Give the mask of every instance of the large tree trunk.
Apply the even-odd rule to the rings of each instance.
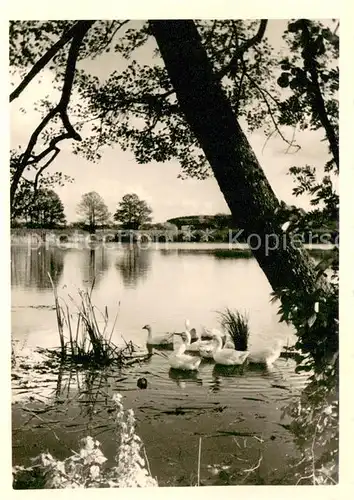
[[[284,233],[276,213],[279,203],[251,147],[219,82],[213,73],[213,69],[193,20],[167,21],[148,21],[157,42],[181,109],[192,132],[198,140],[206,156],[234,219],[250,243],[254,255],[273,289],[278,292],[284,289],[300,292],[301,297],[298,304],[301,310],[303,304],[319,286],[326,292],[328,284],[324,279],[319,284],[314,266],[307,252],[302,248],[284,241]],[[338,339],[332,326],[326,323],[320,325],[316,321],[315,329],[302,337],[302,345],[306,344],[306,350],[312,353],[321,367],[338,349]],[[293,319],[296,328],[302,327],[304,318]],[[249,286],[249,284],[239,283],[234,286]]]
[[[212,67],[193,21],[150,21],[150,25],[157,42],[178,99],[179,104],[193,133],[197,138],[206,156],[235,221],[244,230],[244,234],[251,244],[253,253],[274,290],[296,287],[311,291],[314,287],[315,279],[314,268],[307,253],[288,244],[284,244],[284,234],[275,214],[279,203],[247,139],[240,126],[229,102],[225,95],[219,82],[215,78]],[[280,243],[275,245],[276,238]]]

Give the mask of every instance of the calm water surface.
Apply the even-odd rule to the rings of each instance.
[[[88,429],[100,439],[108,456],[114,456],[113,427],[107,423],[109,409],[108,396],[117,389],[124,394],[125,406],[135,409],[139,433],[145,444],[152,471],[162,485],[191,485],[195,479],[199,437],[203,437],[201,475],[205,484],[252,484],[271,483],[273,476],[284,477],[287,457],[294,454],[291,436],[283,426],[280,409],[304,386],[305,378],[295,374],[293,361],[280,358],[271,369],[220,370],[211,362],[202,363],[198,375],[172,374],[165,357],[156,354],[146,363],[130,367],[119,373],[113,371],[102,373],[71,375],[54,373],[46,374],[46,380],[38,383],[43,391],[46,385],[50,390],[54,408],[45,416],[53,423],[50,431],[38,422],[27,424],[28,414],[21,402],[21,395],[27,392],[14,381],[14,463],[22,463],[47,448],[59,456],[66,456],[69,448],[77,449],[77,438],[86,434]],[[103,311],[106,305],[112,320],[119,306],[119,316],[112,339],[117,344],[122,343],[122,338],[143,346],[146,340],[146,331],[141,328],[148,322],[156,332],[181,331],[186,317],[196,329],[201,326],[218,327],[218,311],[228,307],[249,313],[251,335],[249,345],[264,345],[278,338],[291,345],[294,341],[294,333],[288,326],[278,323],[276,304],[270,304],[270,286],[255,260],[249,257],[231,258],[219,251],[225,245],[197,244],[163,244],[148,250],[111,245],[109,249],[99,246],[95,249],[44,247],[30,250],[25,246],[11,246],[12,290],[12,334],[20,348],[49,347],[58,346],[53,298],[48,272],[52,275],[61,296],[77,298],[77,289],[89,287],[94,279],[93,303]],[[210,471],[210,464],[226,464],[234,472],[214,476]],[[264,458],[256,474],[243,476],[242,470],[257,463],[260,452]],[[147,390],[139,390],[136,385],[138,376],[146,376],[149,385]],[[65,411],[56,405],[66,400]],[[96,396],[87,401],[87,393]],[[41,403],[36,400],[32,403],[37,407]]]

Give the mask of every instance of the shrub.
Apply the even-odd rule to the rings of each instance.
[[[49,489],[76,488],[109,488],[132,487],[155,487],[159,484],[151,475],[147,457],[141,456],[144,450],[142,440],[135,434],[135,420],[133,410],[124,411],[121,394],[114,394],[113,399],[116,406],[116,434],[117,450],[115,458],[116,465],[109,469],[106,464],[107,460],[100,448],[100,442],[89,436],[82,439],[80,451],[61,461],[58,460],[48,452],[42,453],[34,459],[32,467],[14,466],[13,471],[13,488],[18,489],[40,488]]]

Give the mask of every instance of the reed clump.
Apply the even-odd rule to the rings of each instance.
[[[92,293],[94,286],[94,281],[90,290],[78,290],[79,301],[77,302],[69,295],[71,306],[63,298],[58,296],[58,290],[48,272],[53,290],[58,331],[60,343],[60,348],[56,352],[63,362],[68,362],[86,366],[98,365],[103,366],[113,364],[121,365],[145,359],[146,355],[136,354],[138,348],[131,341],[125,342],[125,346],[119,347],[112,342],[112,337],[118,316],[118,310],[115,316],[112,326],[109,328],[109,317],[107,305],[103,314],[92,302]]]
[[[233,311],[226,307],[225,311],[219,312],[220,324],[227,334],[232,340],[234,344],[236,350],[241,351],[246,351],[248,348],[248,341],[250,332],[249,328],[248,317],[246,314],[242,314],[238,311]]]

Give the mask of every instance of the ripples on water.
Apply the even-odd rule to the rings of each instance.
[[[199,436],[203,436],[202,476],[207,484],[229,484],[210,476],[207,465],[232,462],[234,473],[232,484],[243,484],[242,467],[254,465],[261,442],[264,458],[257,478],[251,477],[246,484],[270,482],[272,474],[285,468],[286,457],[294,452],[290,436],[281,425],[281,410],[306,383],[306,376],[294,374],[294,361],[280,358],[271,370],[255,366],[233,369],[218,367],[211,362],[203,362],[197,374],[174,372],[163,355],[155,354],[147,363],[130,367],[122,371],[108,371],[101,373],[58,374],[52,371],[40,374],[38,379],[25,383],[16,377],[13,381],[14,411],[14,461],[20,463],[39,453],[38,442],[64,457],[68,452],[68,448],[77,449],[77,439],[89,430],[101,440],[108,456],[114,457],[113,424],[110,420],[110,398],[114,391],[123,393],[125,408],[134,408],[137,419],[138,431],[144,441],[153,471],[162,485],[189,485],[194,481]],[[255,346],[270,342],[279,337],[284,339],[284,345],[294,340],[293,331],[278,320],[275,307],[269,303],[270,286],[253,258],[224,258],[214,249],[196,245],[193,249],[175,248],[169,251],[128,249],[60,249],[56,248],[32,250],[20,247],[12,247],[12,335],[22,347],[50,347],[58,344],[52,295],[46,273],[51,272],[61,294],[90,284],[96,278],[93,301],[102,311],[106,304],[113,317],[120,300],[119,316],[114,341],[118,343],[123,333],[125,339],[143,346],[147,337],[141,326],[150,322],[156,331],[181,331],[187,316],[194,326],[204,325],[217,327],[217,311],[229,307],[249,312],[251,333],[250,344]],[[31,392],[39,396],[25,403],[35,408],[40,407],[43,401],[49,401],[52,407],[46,415],[51,431],[36,418],[26,424],[29,415],[22,398]],[[137,379],[142,376],[148,380],[148,389],[137,389]],[[237,460],[239,448],[238,435],[248,442]]]

